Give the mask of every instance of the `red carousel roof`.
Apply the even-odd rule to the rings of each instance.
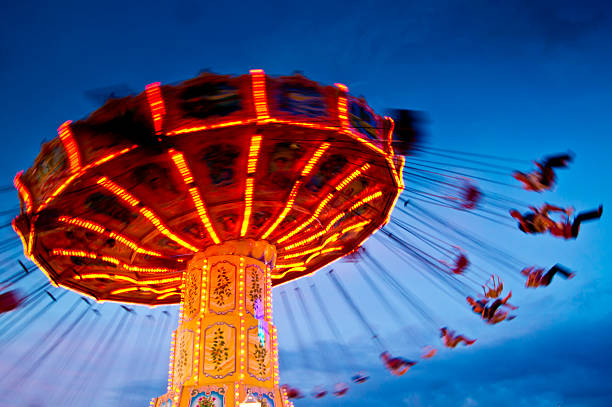
[[[23,210],[12,224],[22,239],[25,251],[55,283],[103,300],[149,304],[168,304],[180,301],[179,289],[186,262],[196,251],[229,240],[246,239],[265,240],[276,246],[278,255],[272,282],[276,285],[307,275],[353,251],[378,228],[385,223],[402,188],[401,171],[404,160],[391,149],[392,120],[376,115],[363,100],[348,95],[345,85],[322,86],[299,75],[274,78],[266,76],[260,69],[239,77],[205,74],[174,86],[149,85],[141,95],[111,100],[84,120],[59,126],[59,137],[45,144],[33,167],[15,177]]]

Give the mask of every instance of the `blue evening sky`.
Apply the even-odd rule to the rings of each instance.
[[[0,30],[0,114],[3,148],[0,164],[1,185],[11,184],[14,174],[31,165],[43,141],[52,139],[62,121],[82,118],[99,106],[84,95],[87,91],[120,84],[139,91],[149,82],[174,82],[195,76],[202,68],[226,74],[242,74],[255,67],[277,76],[299,70],[311,79],[328,84],[341,82],[379,111],[391,106],[427,111],[430,146],[531,160],[553,152],[573,151],[577,157],[569,170],[560,171],[558,189],[545,195],[519,193],[521,199],[592,209],[601,203],[606,207],[602,220],[584,226],[577,241],[525,236],[518,231],[444,211],[444,215],[502,249],[543,267],[559,262],[578,271],[573,281],[555,280],[549,288],[526,291],[516,279],[511,287],[520,310],[518,319],[491,328],[430,287],[418,291],[421,298],[454,326],[479,339],[473,347],[447,351],[398,378],[381,369],[375,350],[358,324],[337,318],[361,365],[370,372],[373,380],[353,388],[345,398],[303,399],[294,405],[347,406],[575,406],[602,407],[612,405],[612,354],[610,350],[612,287],[610,260],[612,185],[610,181],[612,118],[612,7],[608,1],[373,1],[245,2],[165,1],[24,1],[4,2]],[[135,377],[122,359],[110,367],[107,360],[138,350],[139,341],[149,341],[146,321],[139,323],[142,329],[115,346],[115,353],[99,359],[100,373],[89,379],[88,395],[75,394],[70,405],[105,406],[146,406],[149,398],[164,392],[168,337],[149,340],[158,347],[159,360],[148,354],[151,374]],[[55,393],[79,385],[61,381],[67,363],[46,360],[24,386],[9,387],[10,367],[16,356],[41,339],[56,318],[73,304],[73,294],[24,334],[23,343],[11,344],[11,357],[0,362],[0,404],[18,401],[28,406],[50,406],[63,398]],[[275,310],[282,351],[281,378],[307,391],[315,384],[331,384],[336,380],[339,355],[330,357],[330,367],[307,371],[277,292]],[[338,272],[375,321],[378,304],[364,287],[351,280],[352,267],[338,262]],[[421,287],[417,275],[400,274],[406,265],[391,255],[375,238],[366,244],[409,286]],[[402,327],[395,321],[381,319],[375,323],[397,354],[402,354]],[[339,301],[324,272],[313,277],[332,305]],[[16,193],[3,193],[2,210],[17,207]],[[107,304],[96,330],[106,324],[117,308]],[[81,363],[88,355],[72,356],[70,345],[57,350]],[[162,320],[161,309],[141,309],[137,319],[149,313]],[[114,375],[104,378],[104,370],[113,367]],[[299,318],[301,330],[306,333],[307,325]],[[517,190],[500,190],[512,196]]]

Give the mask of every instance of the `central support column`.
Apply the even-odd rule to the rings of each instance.
[[[265,407],[284,407],[290,405],[279,389],[278,374],[278,357],[276,329],[272,323],[272,296],[271,275],[276,259],[276,249],[266,242],[244,239],[213,246],[195,254],[184,272],[179,326],[173,333],[167,394],[152,400],[151,407],[238,407],[250,392]]]

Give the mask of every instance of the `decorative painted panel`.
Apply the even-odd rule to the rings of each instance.
[[[215,378],[222,378],[234,373],[236,369],[236,329],[231,325],[224,323],[216,323],[206,328],[204,332],[204,354],[203,363],[204,361],[203,373],[207,376]]]
[[[217,262],[213,262],[210,267],[209,278],[211,282],[209,293],[209,311],[218,314],[224,314],[234,310],[235,306],[236,280],[237,270],[237,266],[228,260],[222,260]]]

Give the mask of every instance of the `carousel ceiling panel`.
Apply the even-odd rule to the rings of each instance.
[[[402,187],[400,170],[403,162],[390,147],[392,122],[375,114],[362,99],[350,97],[344,85],[322,86],[299,75],[273,79],[258,70],[239,77],[206,74],[174,86],[149,85],[141,95],[110,101],[86,119],[60,126],[59,137],[44,145],[32,168],[14,178],[23,206],[13,225],[22,238],[26,253],[43,268],[53,282],[104,300],[150,304],[178,303],[178,289],[186,262],[195,252],[227,240],[250,239],[267,240],[278,248],[277,267],[272,276],[275,285],[309,274],[349,253],[385,223]]]

